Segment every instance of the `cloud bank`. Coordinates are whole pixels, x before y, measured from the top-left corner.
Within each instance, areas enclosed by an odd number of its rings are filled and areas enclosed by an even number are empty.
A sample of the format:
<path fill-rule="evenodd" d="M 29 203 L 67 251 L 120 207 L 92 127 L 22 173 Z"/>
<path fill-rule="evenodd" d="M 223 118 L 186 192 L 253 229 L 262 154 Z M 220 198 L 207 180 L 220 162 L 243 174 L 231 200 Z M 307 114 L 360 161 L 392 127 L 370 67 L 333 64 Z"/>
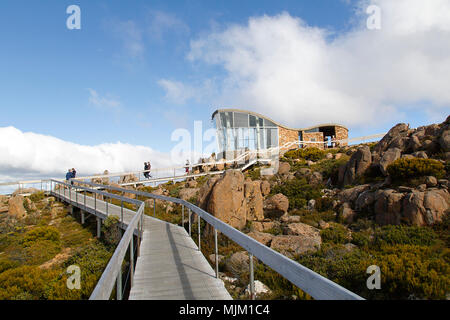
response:
<path fill-rule="evenodd" d="M 61 140 L 50 136 L 28 132 L 23 132 L 13 127 L 2 127 L 0 131 L 0 177 L 2 181 L 8 180 L 44 177 L 59 177 L 64 178 L 68 168 L 76 167 L 79 176 L 101 173 L 106 169 L 112 172 L 121 172 L 143 170 L 143 161 L 151 161 L 154 168 L 171 166 L 170 154 L 159 152 L 144 146 L 136 146 L 119 142 L 115 143 L 107 143 L 95 146 L 81 145 Z"/>
<path fill-rule="evenodd" d="M 450 1 L 444 0 L 376 0 L 359 2 L 354 18 L 357 22 L 350 32 L 335 34 L 330 30 L 309 26 L 300 18 L 284 13 L 274 16 L 251 17 L 246 25 L 232 25 L 219 32 L 211 32 L 192 41 L 188 60 L 201 66 L 221 67 L 225 75 L 217 84 L 215 100 L 219 105 L 253 110 L 295 127 L 307 126 L 315 123 L 338 122 L 352 127 L 372 125 L 400 117 L 405 118 L 418 105 L 426 105 L 426 113 L 444 118 L 450 109 L 450 89 L 449 85 L 450 65 Z M 167 97 L 180 103 L 188 102 L 194 92 L 210 93 L 176 81 L 163 80 L 159 83 L 166 89 Z M 369 30 L 365 24 L 369 16 L 365 11 L 369 4 L 379 5 L 381 12 L 381 30 Z"/>

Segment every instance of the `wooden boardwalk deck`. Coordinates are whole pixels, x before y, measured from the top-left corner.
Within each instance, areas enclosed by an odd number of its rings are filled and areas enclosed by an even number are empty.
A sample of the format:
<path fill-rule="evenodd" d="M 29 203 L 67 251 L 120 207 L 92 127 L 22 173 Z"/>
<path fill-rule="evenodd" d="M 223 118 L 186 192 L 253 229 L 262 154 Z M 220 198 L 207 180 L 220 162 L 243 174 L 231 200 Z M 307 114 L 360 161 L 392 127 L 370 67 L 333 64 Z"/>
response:
<path fill-rule="evenodd" d="M 129 296 L 129 300 L 230 300 L 231 297 L 225 288 L 222 280 L 216 278 L 214 271 L 184 228 L 144 215 L 144 231 L 140 249 L 140 255 L 137 259 L 132 286 Z M 66 190 L 66 195 L 60 196 L 74 206 L 103 219 L 107 216 L 114 215 L 121 217 L 121 207 L 111 204 L 106 205 L 105 201 L 86 196 Z M 125 225 L 130 221 L 136 212 L 123 208 L 123 220 Z M 53 196 L 58 193 L 52 191 Z"/>

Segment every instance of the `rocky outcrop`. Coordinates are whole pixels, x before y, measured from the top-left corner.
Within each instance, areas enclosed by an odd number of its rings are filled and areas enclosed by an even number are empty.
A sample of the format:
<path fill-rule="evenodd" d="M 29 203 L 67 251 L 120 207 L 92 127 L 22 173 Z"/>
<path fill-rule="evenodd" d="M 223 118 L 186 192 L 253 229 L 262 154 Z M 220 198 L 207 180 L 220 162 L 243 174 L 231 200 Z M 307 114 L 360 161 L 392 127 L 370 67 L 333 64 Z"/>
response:
<path fill-rule="evenodd" d="M 244 194 L 244 175 L 238 170 L 229 170 L 225 172 L 224 176 L 217 181 L 211 191 L 207 205 L 207 211 L 216 217 L 235 228 L 241 229 L 246 225 L 247 217 L 247 203 Z"/>
<path fill-rule="evenodd" d="M 344 186 L 353 184 L 357 178 L 361 176 L 370 166 L 372 162 L 372 155 L 369 146 L 362 146 L 353 154 L 348 162 L 344 165 L 339 168 L 339 184 Z"/>
<path fill-rule="evenodd" d="M 261 191 L 260 181 L 250 181 L 252 180 L 244 182 L 244 195 L 247 202 L 247 213 L 246 217 L 247 221 L 262 220 L 264 219 L 263 204 L 263 197 Z"/>
<path fill-rule="evenodd" d="M 395 190 L 389 189 L 385 190 L 380 190 L 376 192 L 375 197 L 374 214 L 375 212 L 375 220 L 378 224 L 383 225 L 392 224 L 396 225 L 400 224 L 401 220 L 402 210 L 402 200 L 404 195 L 401 193 L 397 193 Z"/>
<path fill-rule="evenodd" d="M 19 195 L 18 195 L 11 197 L 8 202 L 8 214 L 13 217 L 17 219 L 21 219 L 27 216 L 27 212 L 24 206 L 24 197 Z"/>
<path fill-rule="evenodd" d="M 271 242 L 270 247 L 275 250 L 276 250 L 285 255 L 292 258 L 296 256 L 296 255 L 300 255 L 306 252 L 311 251 L 313 252 L 319 250 L 321 243 L 321 239 L 314 237 L 307 237 L 299 235 L 280 235 L 273 237 Z"/>
<path fill-rule="evenodd" d="M 179 191 L 179 198 L 183 199 L 181 200 L 186 200 L 186 201 L 192 198 L 195 198 L 198 193 L 200 189 L 198 188 L 184 188 Z"/>
<path fill-rule="evenodd" d="M 271 187 L 270 189 L 270 183 L 268 181 L 264 180 L 262 181 L 261 182 L 260 186 L 261 188 L 261 192 L 263 196 L 264 197 L 268 195 L 269 195 Z"/>
<path fill-rule="evenodd" d="M 403 200 L 403 214 L 406 220 L 409 224 L 421 226 L 424 225 L 431 225 L 442 220 L 443 215 L 449 211 L 450 201 L 450 196 L 448 191 L 444 189 L 432 189 L 424 192 L 414 191 L 406 195 Z"/>
<path fill-rule="evenodd" d="M 128 174 L 130 175 L 125 175 L 120 177 L 118 183 L 121 184 L 137 182 L 139 181 L 138 177 L 137 177 L 133 174 Z"/>
<path fill-rule="evenodd" d="M 269 246 L 271 242 L 274 237 L 274 235 L 267 233 L 255 231 L 252 231 L 247 234 L 247 235 L 252 238 L 261 243 L 264 245 Z"/>
<path fill-rule="evenodd" d="M 389 149 L 385 152 L 383 154 L 380 160 L 378 165 L 382 174 L 386 176 L 388 174 L 387 171 L 387 167 L 393 162 L 401 157 L 401 149 L 395 147 Z"/>
<path fill-rule="evenodd" d="M 289 206 L 289 201 L 287 197 L 280 193 L 266 199 L 264 202 L 264 215 L 269 218 L 279 218 L 285 214 L 287 213 Z"/>

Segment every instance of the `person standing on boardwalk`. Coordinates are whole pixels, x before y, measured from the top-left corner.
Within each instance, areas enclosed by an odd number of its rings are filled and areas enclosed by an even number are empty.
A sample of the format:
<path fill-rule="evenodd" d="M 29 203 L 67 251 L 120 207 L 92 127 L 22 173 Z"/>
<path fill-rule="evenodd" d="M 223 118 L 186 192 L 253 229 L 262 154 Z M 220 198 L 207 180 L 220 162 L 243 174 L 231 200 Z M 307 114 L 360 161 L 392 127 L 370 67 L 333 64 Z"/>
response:
<path fill-rule="evenodd" d="M 66 181 L 69 182 L 70 180 L 71 178 L 72 180 L 72 169 L 68 169 L 68 172 L 66 174 Z"/>
<path fill-rule="evenodd" d="M 144 162 L 144 177 L 147 179 L 149 179 L 149 171 L 148 173 L 149 167 L 147 162 Z"/>

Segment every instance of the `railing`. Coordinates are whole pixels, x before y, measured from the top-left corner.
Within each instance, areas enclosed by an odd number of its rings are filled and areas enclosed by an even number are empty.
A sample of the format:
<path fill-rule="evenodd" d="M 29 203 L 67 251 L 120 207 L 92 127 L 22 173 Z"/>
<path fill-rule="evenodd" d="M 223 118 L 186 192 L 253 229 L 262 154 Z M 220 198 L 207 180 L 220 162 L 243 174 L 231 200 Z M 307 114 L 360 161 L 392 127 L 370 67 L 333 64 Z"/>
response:
<path fill-rule="evenodd" d="M 245 164 L 245 159 L 254 159 L 264 157 L 268 155 L 277 155 L 282 148 L 284 150 L 305 144 L 324 144 L 324 142 L 316 141 L 292 141 L 280 146 L 262 150 L 249 150 L 237 156 L 236 158 L 223 161 L 193 164 L 188 166 L 193 168 L 198 167 L 211 166 L 224 164 L 231 164 L 236 163 L 241 164 Z M 74 178 L 77 180 L 96 179 L 118 177 L 129 175 L 138 175 L 140 181 L 140 175 L 141 175 L 149 170 L 139 170 L 141 171 L 136 171 L 116 173 L 95 175 Z M 172 173 L 170 176 L 150 180 L 153 181 L 151 182 L 160 180 L 165 181 L 168 179 L 174 179 L 183 178 L 183 176 L 176 176 L 176 170 L 186 169 L 186 165 L 182 166 L 175 166 L 163 168 L 156 168 L 151 170 L 152 173 L 162 172 L 166 171 Z M 20 181 L 0 183 L 0 187 L 5 186 L 12 186 L 16 185 L 20 188 L 25 185 L 32 184 L 41 184 L 41 191 L 43 183 L 48 183 L 49 179 L 44 180 L 40 180 Z M 381 134 L 377 134 L 368 136 L 344 139 L 333 141 L 336 143 L 347 143 L 355 141 L 365 141 L 383 137 L 385 133 Z"/>
<path fill-rule="evenodd" d="M 290 259 L 276 251 L 262 244 L 238 230 L 218 219 L 202 209 L 184 200 L 145 192 L 98 184 L 87 182 L 83 183 L 95 187 L 100 187 L 110 190 L 131 193 L 138 196 L 168 201 L 182 205 L 182 224 L 184 227 L 184 207 L 188 208 L 189 234 L 191 236 L 192 212 L 198 215 L 198 225 L 200 229 L 200 219 L 205 220 L 214 230 L 215 254 L 215 265 L 216 277 L 218 277 L 218 253 L 217 230 L 245 249 L 249 252 L 250 270 L 250 290 L 252 298 L 255 298 L 254 291 L 253 258 L 254 257 L 261 261 L 298 287 L 316 299 L 335 300 L 362 300 L 363 298 L 309 269 Z M 201 233 L 198 231 L 198 248 L 201 249 Z M 154 202 L 154 216 L 156 212 L 156 206 Z"/>
<path fill-rule="evenodd" d="M 76 203 L 79 208 L 87 211 L 86 200 L 86 191 L 97 194 L 102 195 L 111 199 L 116 199 L 121 201 L 121 225 L 124 225 L 123 216 L 123 203 L 126 202 L 139 206 L 137 212 L 129 223 L 113 255 L 109 261 L 103 273 L 89 299 L 92 300 L 109 300 L 115 284 L 118 301 L 122 299 L 122 263 L 129 247 L 130 257 L 130 278 L 132 284 L 134 271 L 134 244 L 133 237 L 136 230 L 138 235 L 137 243 L 138 249 L 143 230 L 143 217 L 145 206 L 144 202 L 105 192 L 82 186 L 75 186 L 61 181 L 50 179 L 52 193 L 57 196 L 67 199 L 66 190 L 69 189 L 69 202 L 73 204 Z M 78 190 L 84 191 L 84 200 L 80 194 L 81 205 L 78 201 Z M 76 191 L 76 199 L 72 199 L 72 189 Z M 98 210 L 96 205 L 97 197 L 93 196 L 95 200 L 94 211 Z M 105 197 L 106 209 L 108 212 L 108 203 Z M 53 191 L 53 184 L 55 187 Z"/>

